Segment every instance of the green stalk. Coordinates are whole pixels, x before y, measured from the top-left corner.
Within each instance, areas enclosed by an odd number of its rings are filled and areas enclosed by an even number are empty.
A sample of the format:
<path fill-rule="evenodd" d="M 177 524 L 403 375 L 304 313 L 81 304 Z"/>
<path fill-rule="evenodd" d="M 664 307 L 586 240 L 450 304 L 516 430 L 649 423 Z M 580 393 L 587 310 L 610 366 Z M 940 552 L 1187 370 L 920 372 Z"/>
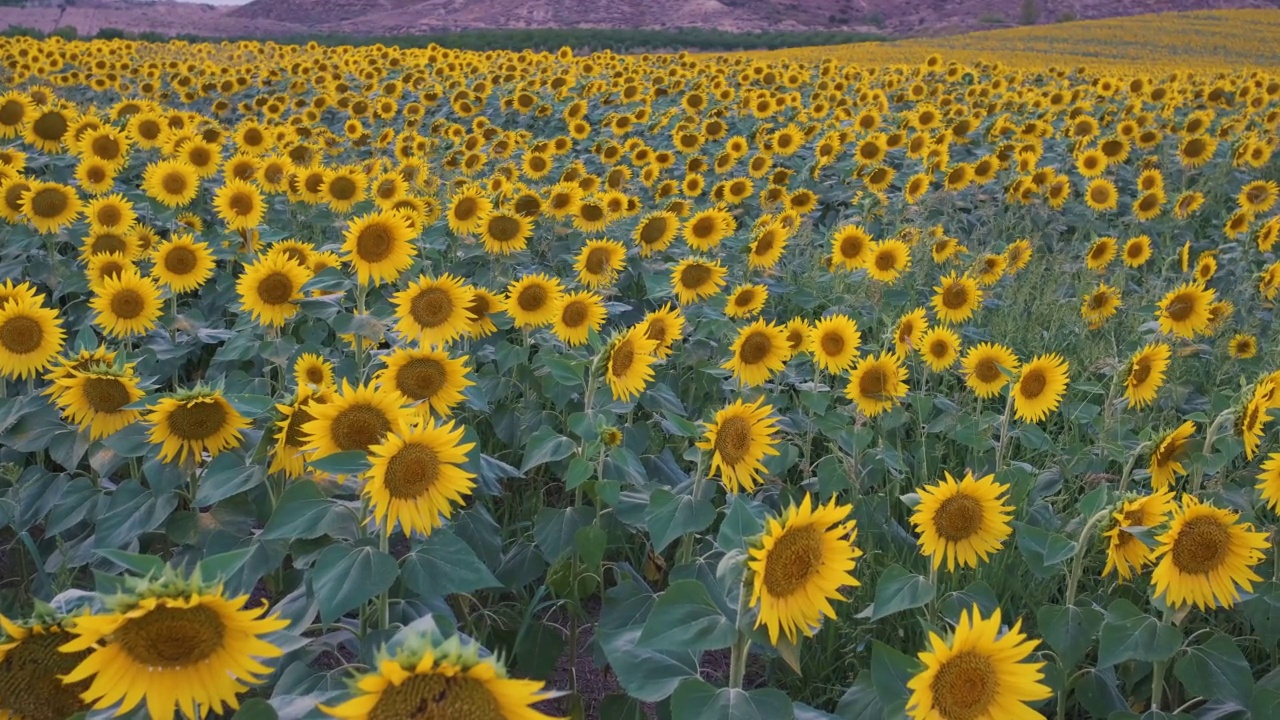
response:
<path fill-rule="evenodd" d="M 1234 417 L 1234 409 L 1228 408 L 1220 413 L 1209 427 L 1207 431 L 1204 445 L 1202 451 L 1193 465 L 1190 491 L 1193 496 L 1199 492 L 1203 483 L 1203 467 L 1204 463 L 1212 452 L 1213 446 L 1223 425 L 1229 423 Z"/>
<path fill-rule="evenodd" d="M 690 532 L 683 536 L 677 556 L 677 564 L 684 564 L 692 561 L 694 545 L 694 533 Z M 704 470 L 706 453 L 700 451 L 692 489 L 692 497 L 696 500 L 699 496 L 706 478 Z"/>
<path fill-rule="evenodd" d="M 1118 494 L 1123 495 L 1127 487 L 1127 485 L 1137 461 L 1152 445 L 1152 441 L 1145 441 L 1138 446 L 1131 455 L 1125 467 L 1118 486 Z"/>
<path fill-rule="evenodd" d="M 1004 412 L 1001 423 L 1001 427 L 994 471 L 998 472 L 1002 469 L 1008 438 L 1010 422 L 1013 408 L 1013 398 L 1014 388 L 1010 387 Z"/>
<path fill-rule="evenodd" d="M 1076 596 L 1078 585 L 1083 569 L 1083 562 L 1092 533 L 1096 526 L 1111 514 L 1113 508 L 1109 507 L 1094 514 L 1086 523 L 1079 536 L 1067 587 L 1064 606 L 1068 608 L 1073 607 Z M 1065 686 L 1058 696 L 1057 711 L 1057 720 L 1065 720 L 1069 692 Z M 1063 667 L 1064 675 L 1068 674 L 1071 668 Z"/>
<path fill-rule="evenodd" d="M 378 606 L 377 629 L 382 630 L 386 630 L 390 627 L 389 612 L 389 588 L 383 590 L 378 597 Z M 390 526 L 379 531 L 379 550 L 385 554 L 389 554 Z"/>
<path fill-rule="evenodd" d="M 744 681 L 746 660 L 750 645 L 750 637 L 742 630 L 743 620 L 748 608 L 749 596 L 749 590 L 744 573 L 744 580 L 740 588 L 740 595 L 738 600 L 736 621 L 737 631 L 737 636 L 731 648 L 729 679 L 729 687 L 733 689 L 741 689 Z"/>

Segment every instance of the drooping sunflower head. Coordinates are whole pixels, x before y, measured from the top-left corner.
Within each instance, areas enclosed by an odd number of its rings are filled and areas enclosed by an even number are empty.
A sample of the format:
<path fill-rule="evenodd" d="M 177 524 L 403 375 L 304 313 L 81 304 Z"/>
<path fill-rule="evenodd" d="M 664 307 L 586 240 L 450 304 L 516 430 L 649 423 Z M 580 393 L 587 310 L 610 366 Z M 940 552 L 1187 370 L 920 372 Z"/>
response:
<path fill-rule="evenodd" d="M 153 405 L 144 420 L 150 427 L 148 438 L 151 443 L 161 446 L 159 458 L 167 463 L 175 459 L 184 463 L 189 455 L 198 462 L 206 451 L 211 458 L 224 451 L 238 446 L 243 439 L 242 432 L 251 426 L 251 422 L 231 405 L 220 390 L 201 386 L 192 389 L 178 391 Z"/>
<path fill-rule="evenodd" d="M 318 706 L 327 715 L 346 720 L 407 719 L 420 716 L 420 708 L 427 707 L 440 718 L 492 718 L 496 720 L 555 720 L 532 707 L 547 698 L 542 682 L 509 677 L 504 666 L 492 656 L 481 657 L 480 647 L 455 635 L 447 640 L 425 633 L 407 640 L 394 656 L 384 649 L 380 652 L 374 670 L 358 677 L 351 684 L 351 699 L 336 706 Z"/>
<path fill-rule="evenodd" d="M 1196 427 L 1193 421 L 1188 420 L 1183 422 L 1179 427 L 1160 438 L 1153 446 L 1150 458 L 1149 469 L 1153 489 L 1160 490 L 1167 488 L 1178 476 L 1186 473 L 1186 469 L 1182 463 L 1188 453 L 1191 439 Z"/>
<path fill-rule="evenodd" d="M 1107 542 L 1107 558 L 1103 573 L 1104 578 L 1114 572 L 1120 580 L 1127 580 L 1153 561 L 1154 548 L 1148 546 L 1136 533 L 1142 530 L 1163 525 L 1174 508 L 1174 496 L 1170 490 L 1161 490 L 1148 495 L 1125 500 L 1112 515 L 1112 526 L 1102 533 Z"/>
<path fill-rule="evenodd" d="M 639 395 L 645 388 L 654 375 L 652 365 L 657 359 L 658 341 L 648 337 L 645 325 L 637 325 L 615 336 L 601 354 L 599 360 L 603 365 L 606 380 L 613 396 L 617 400 L 629 400 Z"/>
<path fill-rule="evenodd" d="M 758 399 L 750 403 L 738 400 L 718 411 L 713 422 L 708 424 L 702 441 L 698 443 L 698 447 L 712 452 L 709 474 L 718 473 L 728 492 L 752 492 L 759 482 L 764 469 L 763 461 L 765 457 L 778 454 L 775 445 L 776 420 L 771 417 L 775 408 Z"/>
<path fill-rule="evenodd" d="M 752 587 L 751 604 L 757 611 L 756 627 L 765 626 L 774 644 L 784 635 L 794 644 L 800 635 L 812 636 L 825 617 L 836 617 L 829 600 L 843 599 L 840 588 L 861 585 L 852 573 L 862 552 L 854 544 L 857 537 L 856 522 L 848 518 L 852 511 L 851 506 L 838 504 L 834 497 L 826 504 L 815 505 L 807 493 L 800 504 L 790 506 L 781 517 L 769 517 L 764 533 L 749 547 L 747 564 Z"/>
<path fill-rule="evenodd" d="M 647 313 L 644 319 L 638 325 L 643 331 L 644 336 L 656 343 L 654 354 L 659 359 L 671 356 L 674 343 L 683 337 L 684 323 L 684 317 L 679 309 L 668 303 L 661 308 Z"/>
<path fill-rule="evenodd" d="M 1241 521 L 1237 512 L 1202 503 L 1193 496 L 1183 494 L 1181 504 L 1172 508 L 1172 518 L 1167 532 L 1156 538 L 1158 545 L 1154 553 L 1158 563 L 1152 575 L 1156 597 L 1162 597 L 1174 608 L 1191 603 L 1202 609 L 1217 607 L 1231 608 L 1240 598 L 1240 589 L 1251 591 L 1254 583 L 1262 580 L 1251 568 L 1264 560 L 1264 551 L 1269 545 L 1266 533 L 1255 531 L 1252 525 Z"/>
<path fill-rule="evenodd" d="M 1000 549 L 1011 532 L 1010 521 L 1014 509 L 1006 503 L 1009 486 L 995 482 L 993 474 L 977 479 L 969 471 L 958 481 L 947 471 L 944 479 L 933 485 L 919 488 L 920 500 L 910 520 L 919 535 L 918 542 L 921 552 L 930 558 L 934 568 L 938 568 L 945 560 L 948 571 L 953 571 L 956 565 L 973 568 Z"/>
<path fill-rule="evenodd" d="M 0 717 L 18 720 L 60 720 L 92 709 L 80 696 L 89 688 L 89 681 L 83 680 L 66 684 L 61 677 L 67 675 L 90 655 L 88 649 L 70 653 L 60 650 L 70 637 L 65 628 L 66 619 L 55 615 L 44 615 L 16 622 L 0 614 Z"/>

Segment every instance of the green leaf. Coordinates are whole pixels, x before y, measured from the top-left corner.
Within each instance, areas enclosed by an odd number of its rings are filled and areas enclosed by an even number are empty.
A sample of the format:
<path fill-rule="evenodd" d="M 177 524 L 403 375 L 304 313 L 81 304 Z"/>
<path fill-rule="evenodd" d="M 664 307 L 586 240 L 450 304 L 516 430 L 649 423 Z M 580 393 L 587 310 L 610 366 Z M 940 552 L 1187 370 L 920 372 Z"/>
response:
<path fill-rule="evenodd" d="M 671 720 L 793 720 L 794 712 L 791 702 L 784 693 L 771 687 L 748 692 L 741 689 L 727 688 L 717 688 L 700 679 L 688 679 L 681 683 L 671 698 Z"/>
<path fill-rule="evenodd" d="M 594 466 L 589 462 L 581 457 L 576 457 L 570 462 L 569 467 L 565 474 L 564 481 L 566 490 L 573 490 L 591 478 L 594 473 Z"/>
<path fill-rule="evenodd" d="M 1252 673 L 1248 662 L 1230 637 L 1221 633 L 1214 633 L 1206 642 L 1186 649 L 1186 653 L 1174 664 L 1174 673 L 1186 690 L 1195 696 L 1225 700 L 1248 707 L 1254 691 Z"/>
<path fill-rule="evenodd" d="M 910 695 L 907 683 L 920 669 L 920 663 L 915 659 L 877 640 L 873 640 L 871 655 L 871 681 L 878 697 L 885 709 L 885 717 L 896 717 L 902 715 Z"/>
<path fill-rule="evenodd" d="M 213 459 L 200 474 L 195 504 L 200 507 L 208 507 L 228 498 L 257 486 L 265 480 L 266 470 L 264 464 L 252 463 L 246 464 L 243 458 L 234 453 L 222 453 Z"/>
<path fill-rule="evenodd" d="M 340 542 L 327 547 L 318 557 L 312 571 L 312 586 L 314 594 L 318 601 L 322 621 L 328 623 L 334 622 L 346 613 L 388 589 L 396 580 L 399 569 L 394 557 L 369 546 L 355 547 Z"/>
<path fill-rule="evenodd" d="M 1034 574 L 1042 578 L 1051 577 L 1061 571 L 1055 568 L 1075 555 L 1077 543 L 1060 534 L 1054 533 L 1020 522 L 1011 522 L 1016 529 L 1016 541 L 1018 547 Z"/>
<path fill-rule="evenodd" d="M 322 536 L 330 530 L 328 521 L 330 514 L 338 505 L 332 500 L 324 495 L 316 484 L 311 482 L 298 482 L 289 484 L 279 499 L 273 512 L 259 536 L 260 540 L 286 540 L 309 539 Z"/>
<path fill-rule="evenodd" d="M 236 713 L 232 716 L 231 720 L 277 720 L 279 716 L 274 708 L 266 701 L 260 698 L 250 698 L 244 702 Z"/>
<path fill-rule="evenodd" d="M 339 476 L 351 476 L 360 475 L 368 471 L 371 466 L 367 454 L 361 451 L 346 451 L 331 454 L 322 458 L 309 460 L 308 465 L 313 469 L 327 474 Z"/>
<path fill-rule="evenodd" d="M 538 511 L 534 524 L 534 540 L 549 563 L 555 563 L 572 547 L 575 534 L 578 530 L 591 524 L 595 518 L 594 507 L 579 506 L 565 509 L 545 508 Z"/>
<path fill-rule="evenodd" d="M 732 621 L 725 616 L 711 597 L 705 585 L 697 580 L 679 580 L 674 582 L 660 595 L 640 635 L 638 644 L 644 648 L 655 650 L 682 650 L 700 652 L 730 647 L 738 634 Z"/>
<path fill-rule="evenodd" d="M 1100 640 L 1097 664 L 1099 668 L 1106 668 L 1130 660 L 1138 660 L 1146 662 L 1167 661 L 1182 645 L 1182 635 L 1176 627 L 1166 625 L 1143 613 L 1128 600 L 1121 599 L 1113 602 L 1108 608 L 1105 619 L 1099 634 Z"/>
<path fill-rule="evenodd" d="M 715 509 L 708 500 L 694 498 L 687 495 L 675 495 L 664 488 L 658 488 L 653 491 L 649 499 L 649 504 L 645 512 L 645 522 L 656 552 L 661 552 L 673 541 L 686 533 L 704 530 L 715 520 Z"/>
<path fill-rule="evenodd" d="M 531 435 L 525 444 L 526 448 L 520 471 L 524 473 L 533 468 L 546 463 L 564 459 L 575 452 L 577 446 L 569 438 L 559 435 L 553 430 L 546 426 L 542 426 Z"/>
<path fill-rule="evenodd" d="M 911 573 L 901 566 L 896 564 L 884 570 L 877 582 L 873 604 L 871 610 L 871 621 L 875 622 L 901 611 L 923 606 L 934 598 L 935 590 L 926 578 Z"/>
<path fill-rule="evenodd" d="M 638 701 L 623 694 L 611 694 L 605 696 L 598 707 L 598 717 L 613 720 L 647 720 L 648 717 L 642 704 Z"/>
<path fill-rule="evenodd" d="M 658 702 L 670 696 L 683 679 L 697 676 L 699 654 L 686 651 L 655 651 L 637 646 L 639 636 L 657 600 L 635 578 L 632 578 L 606 591 L 599 624 L 599 642 L 606 659 L 615 672 L 619 683 L 629 695 L 643 702 Z"/>
<path fill-rule="evenodd" d="M 567 387 L 577 387 L 583 384 L 584 362 L 574 362 L 565 358 L 552 355 L 540 355 L 537 359 L 539 363 L 558 384 Z"/>
<path fill-rule="evenodd" d="M 758 536 L 764 529 L 765 507 L 742 494 L 731 494 L 728 498 L 727 505 L 728 509 L 718 531 L 716 543 L 723 550 L 745 549 L 746 539 Z"/>
<path fill-rule="evenodd" d="M 409 588 L 425 597 L 439 597 L 457 593 L 469 593 L 482 588 L 500 587 L 501 584 L 469 546 L 449 530 L 441 528 L 434 531 L 416 544 L 412 551 L 404 557 L 402 571 L 404 582 Z"/>
<path fill-rule="evenodd" d="M 164 562 L 160 557 L 131 553 L 113 549 L 100 549 L 93 552 L 98 555 L 103 557 L 141 576 L 158 575 L 164 570 Z"/>
<path fill-rule="evenodd" d="M 1088 650 L 1094 643 L 1103 621 L 1103 614 L 1094 608 L 1084 607 L 1044 606 L 1037 613 L 1038 625 L 1042 637 L 1059 656 L 1060 665 L 1065 668 L 1075 668 L 1084 657 Z"/>
<path fill-rule="evenodd" d="M 198 564 L 198 570 L 202 579 L 206 581 L 225 581 L 243 565 L 252 552 L 252 548 L 244 548 L 206 557 Z"/>
<path fill-rule="evenodd" d="M 880 720 L 888 716 L 873 683 L 870 672 L 863 670 L 858 673 L 854 683 L 842 696 L 836 708 L 836 715 L 843 720 Z"/>
<path fill-rule="evenodd" d="M 1273 647 L 1280 643 L 1280 582 L 1269 581 L 1255 589 L 1255 595 L 1239 603 L 1239 608 L 1264 646 Z"/>
<path fill-rule="evenodd" d="M 593 571 L 601 565 L 608 543 L 607 533 L 597 525 L 593 524 L 579 529 L 574 533 L 574 547 L 577 555 L 586 566 Z"/>

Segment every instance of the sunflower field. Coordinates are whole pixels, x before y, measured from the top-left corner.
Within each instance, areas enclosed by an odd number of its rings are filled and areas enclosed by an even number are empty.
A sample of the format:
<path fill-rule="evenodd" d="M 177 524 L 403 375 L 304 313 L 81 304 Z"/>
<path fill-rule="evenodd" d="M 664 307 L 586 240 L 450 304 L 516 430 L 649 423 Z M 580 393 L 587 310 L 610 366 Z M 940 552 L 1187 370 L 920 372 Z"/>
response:
<path fill-rule="evenodd" d="M 161 718 L 448 720 L 770 720 L 1280 717 L 1280 321 L 1280 72 L 1273 65 L 1098 61 L 1021 49 L 1016 63 L 890 48 L 879 65 L 833 50 L 705 56 L 560 53 L 0 38 L 0 704 L 0 719 Z M 1280 12 L 1239 15 L 1240 47 L 1280 43 Z M 1127 21 L 1162 38 L 1178 19 Z"/>

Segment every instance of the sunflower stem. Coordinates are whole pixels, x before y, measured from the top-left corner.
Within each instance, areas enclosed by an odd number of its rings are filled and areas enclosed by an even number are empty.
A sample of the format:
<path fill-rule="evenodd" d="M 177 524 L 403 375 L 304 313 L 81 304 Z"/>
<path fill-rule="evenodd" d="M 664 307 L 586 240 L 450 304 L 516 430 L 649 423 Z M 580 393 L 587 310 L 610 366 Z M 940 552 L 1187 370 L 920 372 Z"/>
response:
<path fill-rule="evenodd" d="M 363 380 L 365 367 L 365 356 L 364 337 L 359 332 L 355 332 L 355 345 L 357 369 L 357 382 L 362 384 Z M 364 284 L 359 284 L 356 290 L 356 302 L 357 316 L 363 318 L 366 313 L 366 295 L 368 286 Z"/>
<path fill-rule="evenodd" d="M 1227 408 L 1218 415 L 1207 430 L 1203 450 L 1197 457 L 1192 469 L 1190 493 L 1195 496 L 1200 491 L 1203 481 L 1203 465 L 1212 452 L 1213 446 L 1223 425 L 1228 423 L 1234 416 L 1233 408 Z"/>
<path fill-rule="evenodd" d="M 1164 676 L 1167 664 L 1167 660 L 1158 660 L 1153 663 L 1152 680 L 1152 690 L 1151 703 L 1149 711 L 1155 712 L 1159 712 L 1163 694 Z M 1166 606 L 1161 622 L 1162 625 L 1169 625 L 1174 611 L 1171 607 Z"/>
<path fill-rule="evenodd" d="M 999 472 L 1003 465 L 1005 452 L 1007 448 L 1010 422 L 1013 408 L 1014 392 L 1014 388 L 1010 386 L 1005 409 L 1002 417 L 1000 434 L 997 449 L 994 471 Z"/>
<path fill-rule="evenodd" d="M 686 564 L 692 561 L 693 555 L 695 534 L 691 532 L 685 534 L 682 538 L 677 557 L 677 564 Z M 692 496 L 696 503 L 707 475 L 704 471 L 706 453 L 700 451 L 692 489 Z"/>
<path fill-rule="evenodd" d="M 1139 457 L 1141 457 L 1152 445 L 1151 441 L 1143 441 L 1134 451 L 1127 462 L 1121 477 L 1118 487 L 1118 494 L 1123 495 L 1126 489 L 1133 470 Z"/>
<path fill-rule="evenodd" d="M 742 689 L 744 680 L 746 661 L 751 641 L 749 635 L 742 629 L 750 598 L 746 575 L 744 574 L 743 582 L 739 589 L 736 620 L 737 636 L 731 648 L 729 676 L 729 689 Z"/>
<path fill-rule="evenodd" d="M 386 630 L 390 627 L 389 608 L 389 588 L 384 590 L 379 594 L 378 603 L 377 630 Z M 390 534 L 391 531 L 389 523 L 387 528 L 380 528 L 379 535 L 379 548 L 382 553 L 389 554 Z"/>

